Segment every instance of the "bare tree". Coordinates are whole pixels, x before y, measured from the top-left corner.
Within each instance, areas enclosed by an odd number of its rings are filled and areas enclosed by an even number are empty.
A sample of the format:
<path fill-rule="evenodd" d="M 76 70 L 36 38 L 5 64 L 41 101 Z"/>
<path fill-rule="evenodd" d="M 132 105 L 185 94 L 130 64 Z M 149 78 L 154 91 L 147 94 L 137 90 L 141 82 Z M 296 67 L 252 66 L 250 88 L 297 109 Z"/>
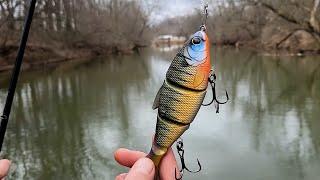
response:
<path fill-rule="evenodd" d="M 269 0 L 263 0 L 259 1 L 255 0 L 244 0 L 249 5 L 258 7 L 262 7 L 268 10 L 280 18 L 288 23 L 297 26 L 291 32 L 290 31 L 286 37 L 280 41 L 282 42 L 287 39 L 297 31 L 303 30 L 315 36 L 315 39 L 319 39 L 320 34 L 320 30 L 319 13 L 317 13 L 319 8 L 320 0 L 307 0 L 303 1 L 293 0 L 285 0 L 281 1 Z"/>
<path fill-rule="evenodd" d="M 33 27 L 29 45 L 45 48 L 50 48 L 50 51 L 59 51 L 59 48 L 66 49 L 87 48 L 102 53 L 110 49 L 115 49 L 115 51 L 129 50 L 137 47 L 146 46 L 151 38 L 150 33 L 151 32 L 149 20 L 149 16 L 152 12 L 152 6 L 147 5 L 150 8 L 145 8 L 147 4 L 143 5 L 147 1 L 111 0 L 48 0 L 44 1 L 39 1 L 37 4 Z M 24 17 L 26 16 L 27 5 L 24 0 L 0 0 L 0 50 L 8 47 L 12 48 L 18 39 Z"/>

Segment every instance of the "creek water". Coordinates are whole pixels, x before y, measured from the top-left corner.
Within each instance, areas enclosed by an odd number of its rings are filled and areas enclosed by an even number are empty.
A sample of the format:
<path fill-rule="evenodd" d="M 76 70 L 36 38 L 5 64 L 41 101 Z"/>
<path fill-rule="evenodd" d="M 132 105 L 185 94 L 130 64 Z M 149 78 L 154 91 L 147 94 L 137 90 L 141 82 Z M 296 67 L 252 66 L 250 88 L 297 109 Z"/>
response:
<path fill-rule="evenodd" d="M 127 170 L 116 163 L 113 158 L 113 153 L 119 146 L 147 152 L 151 145 L 151 138 L 154 133 L 157 111 L 153 111 L 151 107 L 155 96 L 165 77 L 165 73 L 176 51 L 163 51 L 148 49 L 138 54 L 122 56 L 79 60 L 65 63 L 49 68 L 45 67 L 31 72 L 23 72 L 19 83 L 5 140 L 4 149 L 6 156 L 14 162 L 14 169 L 8 179 L 113 179 L 118 174 Z M 196 158 L 200 160 L 203 170 L 197 174 L 185 174 L 185 179 L 253 180 L 317 180 L 320 176 L 320 62 L 318 57 L 265 57 L 249 51 L 229 49 L 212 49 L 212 61 L 215 65 L 217 77 L 217 93 L 220 99 L 224 99 L 224 90 L 228 91 L 231 102 L 220 107 L 220 113 L 216 115 L 214 106 L 201 108 L 195 120 L 188 131 L 183 135 L 186 163 L 192 170 L 197 168 Z M 0 74 L 0 109 L 4 106 L 7 86 L 10 78 L 8 74 Z M 210 101 L 211 93 L 207 93 L 206 101 Z"/>

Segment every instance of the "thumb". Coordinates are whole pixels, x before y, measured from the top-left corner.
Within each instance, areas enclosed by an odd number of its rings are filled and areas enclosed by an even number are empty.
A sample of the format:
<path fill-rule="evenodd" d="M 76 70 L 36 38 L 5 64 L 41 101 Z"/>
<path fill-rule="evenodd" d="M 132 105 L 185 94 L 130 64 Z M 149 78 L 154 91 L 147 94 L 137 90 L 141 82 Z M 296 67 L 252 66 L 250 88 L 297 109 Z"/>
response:
<path fill-rule="evenodd" d="M 133 166 L 126 177 L 126 180 L 152 180 L 154 179 L 155 171 L 155 167 L 153 163 L 150 159 L 146 158 L 142 158 L 138 160 Z"/>

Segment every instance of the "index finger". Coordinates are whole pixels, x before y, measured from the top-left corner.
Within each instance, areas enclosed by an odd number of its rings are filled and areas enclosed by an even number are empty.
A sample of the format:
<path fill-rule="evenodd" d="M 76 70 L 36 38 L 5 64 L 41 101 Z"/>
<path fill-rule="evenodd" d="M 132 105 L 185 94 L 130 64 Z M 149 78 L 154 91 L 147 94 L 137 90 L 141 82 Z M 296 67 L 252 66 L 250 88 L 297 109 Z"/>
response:
<path fill-rule="evenodd" d="M 133 166 L 135 162 L 141 158 L 146 157 L 146 154 L 142 152 L 138 151 L 134 151 L 122 148 L 120 148 L 114 153 L 114 157 L 117 162 L 121 165 L 124 166 L 131 168 Z"/>
<path fill-rule="evenodd" d="M 163 158 L 161 162 L 159 171 L 160 173 L 161 180 L 170 180 L 175 179 L 175 173 L 177 173 L 177 177 L 179 177 L 179 170 L 177 164 L 172 148 L 169 148 L 167 153 L 166 154 Z M 117 150 L 114 154 L 115 159 L 119 164 L 130 168 L 133 166 L 135 162 L 141 158 L 146 157 L 147 154 L 139 151 L 134 151 L 122 148 Z"/>

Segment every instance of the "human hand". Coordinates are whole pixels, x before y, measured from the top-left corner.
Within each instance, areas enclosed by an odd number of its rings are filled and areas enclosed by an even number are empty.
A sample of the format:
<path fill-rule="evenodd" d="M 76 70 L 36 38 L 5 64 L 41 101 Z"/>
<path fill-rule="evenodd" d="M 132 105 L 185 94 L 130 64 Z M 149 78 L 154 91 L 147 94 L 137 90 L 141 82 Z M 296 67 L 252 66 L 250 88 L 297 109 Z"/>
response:
<path fill-rule="evenodd" d="M 122 149 L 122 148 L 117 150 L 114 154 L 115 159 L 120 165 L 131 168 L 129 172 L 121 174 L 116 177 L 116 180 L 137 180 L 135 179 L 144 180 L 153 180 L 155 175 L 155 167 L 153 163 L 150 159 L 146 158 L 146 154 L 142 152 L 137 151 L 133 151 L 126 149 Z M 159 171 L 160 177 L 161 180 L 175 180 L 175 170 L 177 170 L 178 171 L 176 159 L 175 158 L 172 149 L 170 148 L 167 153 L 163 158 L 161 162 Z"/>
<path fill-rule="evenodd" d="M 1 161 L 0 159 L 0 179 L 4 179 L 7 175 L 8 174 L 11 162 L 10 161 L 6 159 L 2 159 Z"/>

